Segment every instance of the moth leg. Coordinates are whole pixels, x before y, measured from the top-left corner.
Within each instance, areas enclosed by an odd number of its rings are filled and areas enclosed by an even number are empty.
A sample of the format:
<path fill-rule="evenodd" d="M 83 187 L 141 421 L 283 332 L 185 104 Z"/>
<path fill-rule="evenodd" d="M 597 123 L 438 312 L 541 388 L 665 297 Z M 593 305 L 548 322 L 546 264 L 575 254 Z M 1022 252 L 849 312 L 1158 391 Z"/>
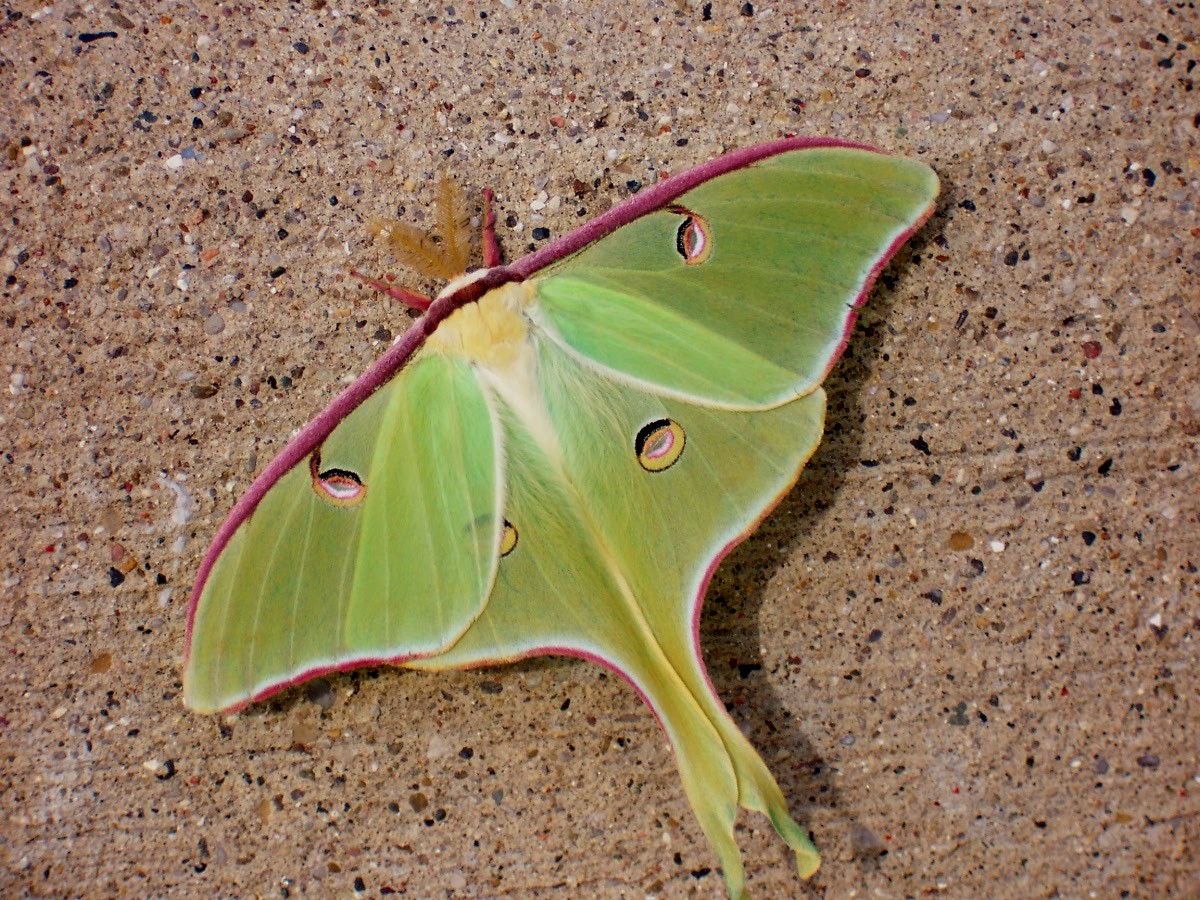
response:
<path fill-rule="evenodd" d="M 483 192 L 483 199 L 484 207 L 481 237 L 483 262 L 484 268 L 491 268 L 497 266 L 501 263 L 501 259 L 494 228 L 496 217 L 491 204 L 494 195 L 491 189 L 485 188 Z"/>
<path fill-rule="evenodd" d="M 411 309 L 424 312 L 431 304 L 431 299 L 423 295 L 367 277 L 356 270 L 351 270 L 349 274 L 370 287 L 383 293 L 395 300 L 402 302 Z"/>

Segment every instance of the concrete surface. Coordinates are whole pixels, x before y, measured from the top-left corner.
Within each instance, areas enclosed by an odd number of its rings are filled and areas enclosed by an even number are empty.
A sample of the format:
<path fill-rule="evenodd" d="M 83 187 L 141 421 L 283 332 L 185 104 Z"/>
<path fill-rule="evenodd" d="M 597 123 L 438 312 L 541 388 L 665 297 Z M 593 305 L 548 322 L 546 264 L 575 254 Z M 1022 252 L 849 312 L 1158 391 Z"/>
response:
<path fill-rule="evenodd" d="M 657 179 L 731 149 L 795 132 L 853 138 L 930 162 L 945 183 L 938 213 L 885 274 L 832 378 L 828 437 L 792 495 L 722 567 L 709 594 L 702 637 L 713 678 L 825 853 L 824 867 L 804 885 L 764 819 L 744 815 L 739 834 L 755 896 L 1180 897 L 1200 894 L 1198 437 L 1200 433 L 1197 13 L 1191 2 L 983 3 L 459 2 L 305 3 L 10 3 L 0 21 L 4 396 L 0 408 L 5 494 L 0 622 L 0 890 L 7 896 L 723 896 L 723 887 L 654 720 L 624 683 L 587 663 L 553 659 L 441 677 L 383 669 L 327 679 L 222 720 L 189 714 L 178 700 L 186 595 L 204 548 L 238 493 L 293 433 L 407 326 L 407 313 L 347 277 L 348 267 L 390 271 L 363 226 L 367 217 L 398 214 L 419 224 L 446 158 L 470 191 L 497 190 L 503 251 L 513 259 Z"/>

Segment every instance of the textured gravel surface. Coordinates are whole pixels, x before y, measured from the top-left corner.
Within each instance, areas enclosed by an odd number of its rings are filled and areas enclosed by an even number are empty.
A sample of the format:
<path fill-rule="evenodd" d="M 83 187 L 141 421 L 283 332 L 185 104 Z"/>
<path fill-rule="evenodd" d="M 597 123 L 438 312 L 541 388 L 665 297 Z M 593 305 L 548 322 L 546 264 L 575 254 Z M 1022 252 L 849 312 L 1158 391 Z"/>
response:
<path fill-rule="evenodd" d="M 717 571 L 701 630 L 712 678 L 824 852 L 823 868 L 804 884 L 765 819 L 743 814 L 738 835 L 756 897 L 1195 896 L 1200 889 L 1200 540 L 1200 281 L 1198 22 L 1194 3 L 1116 1 L 1100 4 L 565 2 L 305 3 L 10 4 L 0 16 L 0 270 L 2 305 L 0 440 L 7 507 L 0 529 L 0 889 L 8 896 L 723 896 L 723 886 L 654 718 L 620 679 L 584 662 L 556 659 L 440 676 L 386 668 L 327 678 L 225 718 L 193 715 L 179 701 L 186 596 L 208 540 L 256 470 L 411 321 L 404 309 L 348 277 L 349 268 L 392 273 L 364 224 L 379 215 L 428 225 L 438 174 L 448 163 L 472 195 L 495 189 L 504 255 L 517 258 L 653 182 L 731 149 L 797 132 L 856 139 L 930 163 L 944 182 L 938 212 L 883 275 L 831 379 L 826 440 L 783 505 Z"/>

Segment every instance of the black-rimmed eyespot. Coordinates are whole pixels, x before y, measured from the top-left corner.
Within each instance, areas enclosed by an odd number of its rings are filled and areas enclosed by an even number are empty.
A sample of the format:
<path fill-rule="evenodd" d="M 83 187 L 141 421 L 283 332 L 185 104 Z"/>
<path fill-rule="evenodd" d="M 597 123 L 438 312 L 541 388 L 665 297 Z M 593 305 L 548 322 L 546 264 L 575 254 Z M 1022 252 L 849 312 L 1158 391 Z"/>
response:
<path fill-rule="evenodd" d="M 686 441 L 685 433 L 680 423 L 666 418 L 653 421 L 642 427 L 637 434 L 634 443 L 634 447 L 639 464 L 648 472 L 659 472 L 668 468 L 676 462 L 683 452 Z"/>
<path fill-rule="evenodd" d="M 516 548 L 518 541 L 518 533 L 516 528 L 505 518 L 501 536 L 499 550 L 499 554 L 502 558 L 508 555 Z"/>
<path fill-rule="evenodd" d="M 687 265 L 699 265 L 707 261 L 712 251 L 711 233 L 707 221 L 702 217 L 683 208 L 673 210 L 684 216 L 676 232 L 676 249 Z"/>
<path fill-rule="evenodd" d="M 314 491 L 328 502 L 336 506 L 350 507 L 361 503 L 366 493 L 366 486 L 358 474 L 350 470 L 335 468 L 321 469 L 319 450 L 313 453 L 310 459 L 310 473 Z"/>

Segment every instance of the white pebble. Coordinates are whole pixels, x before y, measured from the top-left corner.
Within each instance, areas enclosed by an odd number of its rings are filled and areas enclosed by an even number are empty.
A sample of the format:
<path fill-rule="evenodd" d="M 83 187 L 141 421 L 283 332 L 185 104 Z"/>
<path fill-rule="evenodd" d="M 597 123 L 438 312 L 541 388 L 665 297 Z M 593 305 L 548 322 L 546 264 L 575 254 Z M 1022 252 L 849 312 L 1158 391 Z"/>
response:
<path fill-rule="evenodd" d="M 165 476 L 160 476 L 157 480 L 159 485 L 174 492 L 176 501 L 171 516 L 171 521 L 177 525 L 185 525 L 194 517 L 196 510 L 196 503 L 184 486 L 177 481 Z"/>
<path fill-rule="evenodd" d="M 430 760 L 444 757 L 450 754 L 453 749 L 448 740 L 436 733 L 431 739 L 427 747 L 426 756 Z"/>

